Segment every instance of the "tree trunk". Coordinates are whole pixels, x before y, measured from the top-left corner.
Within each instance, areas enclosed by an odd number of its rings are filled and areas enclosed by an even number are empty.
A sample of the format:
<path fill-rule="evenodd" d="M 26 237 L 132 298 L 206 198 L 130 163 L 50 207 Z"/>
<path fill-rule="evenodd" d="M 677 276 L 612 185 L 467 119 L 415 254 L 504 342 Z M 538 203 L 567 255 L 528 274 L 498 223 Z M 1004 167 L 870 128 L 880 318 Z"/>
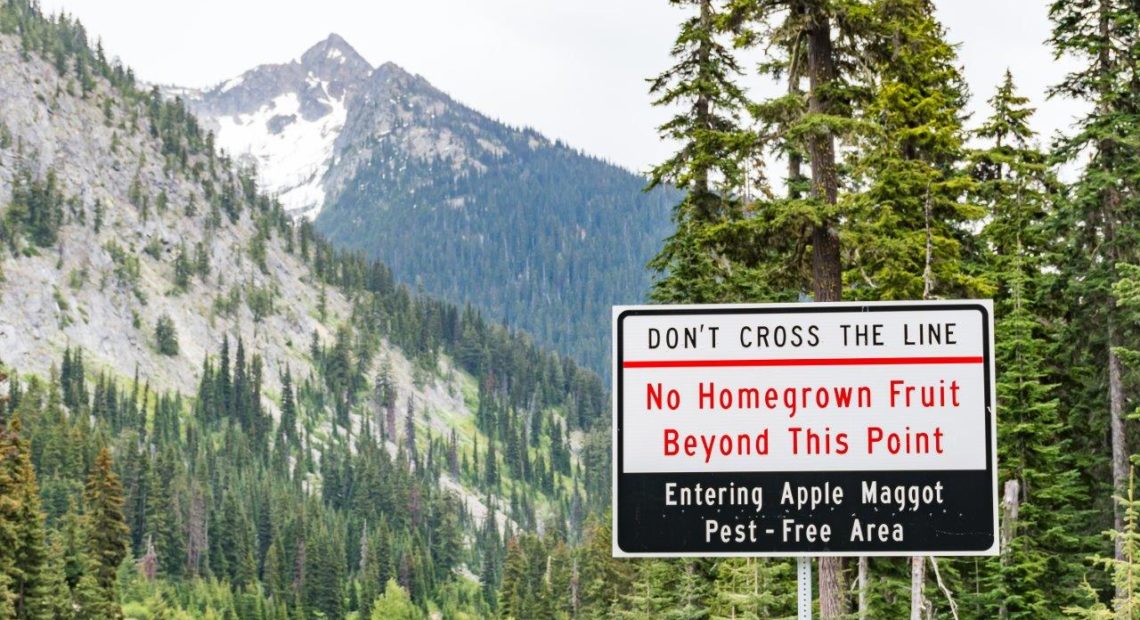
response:
<path fill-rule="evenodd" d="M 822 2 L 813 2 L 808 6 L 809 16 L 807 35 L 809 92 L 808 109 L 810 114 L 826 114 L 831 110 L 830 102 L 825 94 L 828 86 L 835 78 L 835 66 L 831 36 L 830 19 Z M 819 302 L 840 301 L 842 288 L 838 234 L 833 222 L 825 216 L 812 232 L 812 267 L 814 300 Z M 837 199 L 838 183 L 833 136 L 828 131 L 812 135 L 807 144 L 811 167 L 813 197 L 828 205 L 834 205 Z M 839 617 L 845 613 L 842 580 L 842 559 L 825 557 L 819 559 L 819 587 L 820 617 L 825 620 Z"/>
<path fill-rule="evenodd" d="M 869 612 L 867 602 L 867 583 L 869 576 L 869 559 L 865 556 L 859 556 L 858 561 L 858 620 L 867 620 Z"/>
<path fill-rule="evenodd" d="M 1114 492 L 1123 495 L 1128 475 L 1128 455 L 1125 436 L 1124 421 L 1124 402 L 1121 361 L 1115 351 L 1116 346 L 1120 346 L 1119 337 L 1111 312 L 1115 305 L 1110 302 L 1110 315 L 1107 323 L 1108 335 L 1108 381 L 1112 454 L 1112 473 Z M 1122 507 L 1116 502 L 1114 512 L 1114 529 L 1118 532 L 1124 532 L 1124 517 Z M 1123 537 L 1118 536 L 1115 540 L 1115 556 L 1117 560 L 1124 560 Z"/>
<path fill-rule="evenodd" d="M 712 219 L 714 215 L 709 194 L 709 178 L 707 165 L 701 165 L 694 170 L 693 191 L 702 218 L 708 221 Z M 694 111 L 696 119 L 696 125 L 703 130 L 711 129 L 712 124 L 710 118 L 711 112 L 710 101 L 704 91 L 700 89 L 694 104 Z M 711 32 L 712 28 L 711 0 L 700 0 L 700 29 L 704 32 Z M 709 41 L 700 42 L 697 52 L 699 66 L 698 71 L 704 80 L 710 57 Z"/>
<path fill-rule="evenodd" d="M 1118 329 L 1115 323 L 1115 300 L 1110 296 L 1107 302 L 1107 319 L 1106 323 L 1108 354 L 1108 387 L 1112 460 L 1111 465 L 1114 494 L 1123 495 L 1127 476 L 1128 458 L 1124 425 L 1124 405 L 1121 362 L 1113 349 L 1121 344 Z M 1106 249 L 1105 258 L 1110 274 L 1114 274 L 1117 260 L 1115 248 L 1115 225 L 1120 199 L 1118 191 L 1111 187 L 1106 189 L 1102 198 L 1101 215 L 1103 230 L 1103 245 Z M 1098 30 L 1102 40 L 1098 55 L 1098 71 L 1103 74 L 1111 74 L 1114 62 L 1109 50 L 1109 41 L 1112 35 L 1111 20 L 1112 4 L 1102 0 L 1098 6 Z M 1111 170 L 1113 165 L 1115 146 L 1111 139 L 1105 138 L 1099 142 L 1100 157 Z M 1124 518 L 1122 507 L 1114 502 L 1114 530 L 1123 532 Z M 1122 538 L 1116 537 L 1114 558 L 1119 561 L 1124 559 Z M 1105 101 L 1111 93 L 1101 92 L 1098 112 L 1107 113 L 1109 104 Z M 1118 599 L 1123 593 L 1118 585 L 1116 594 Z"/>
<path fill-rule="evenodd" d="M 1020 497 L 1020 481 L 1015 478 L 1006 481 L 1004 485 L 1004 491 L 1001 504 L 1000 553 L 1000 562 L 1003 567 L 1008 564 L 1008 558 L 1009 546 L 1016 533 L 1017 521 L 1019 513 Z M 1008 618 L 1008 608 L 1007 603 L 1004 599 L 999 607 L 999 617 L 1003 619 Z"/>
<path fill-rule="evenodd" d="M 923 594 L 923 586 L 925 578 L 925 558 L 921 556 L 915 556 L 911 558 L 911 599 L 910 620 L 922 620 L 922 615 L 925 605 Z"/>
<path fill-rule="evenodd" d="M 807 38 L 808 44 L 808 67 L 809 87 L 808 110 L 810 114 L 828 114 L 832 107 L 827 89 L 835 79 L 835 62 L 832 43 L 830 18 L 822 2 L 812 2 L 809 6 Z M 824 216 L 812 232 L 812 267 L 815 301 L 838 301 L 841 297 L 841 279 L 839 238 L 833 219 Z M 813 197 L 829 206 L 837 203 L 838 179 L 835 157 L 834 138 L 829 131 L 813 133 L 808 142 L 808 150 L 811 166 Z M 821 580 L 825 573 L 821 564 Z"/>

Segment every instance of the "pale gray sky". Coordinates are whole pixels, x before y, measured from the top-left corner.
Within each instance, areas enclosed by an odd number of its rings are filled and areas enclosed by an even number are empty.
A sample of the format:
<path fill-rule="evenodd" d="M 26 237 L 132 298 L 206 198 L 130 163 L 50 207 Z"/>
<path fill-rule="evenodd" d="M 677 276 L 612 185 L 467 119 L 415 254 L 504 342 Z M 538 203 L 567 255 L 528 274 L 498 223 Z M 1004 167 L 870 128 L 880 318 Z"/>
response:
<path fill-rule="evenodd" d="M 66 11 L 82 19 L 92 36 L 101 36 L 109 53 L 120 57 L 142 80 L 191 86 L 214 84 L 259 64 L 288 61 L 331 32 L 340 34 L 374 65 L 390 60 L 422 76 L 458 100 L 510 124 L 530 126 L 588 152 L 641 172 L 669 155 L 670 146 L 657 140 L 655 128 L 666 116 L 666 111 L 651 108 L 645 80 L 669 65 L 668 52 L 684 12 L 660 0 L 325 0 L 316 3 L 281 0 L 40 0 L 46 12 Z M 1037 124 L 1047 135 L 1068 126 L 1080 106 L 1068 101 L 1045 101 L 1045 89 L 1059 80 L 1064 63 L 1055 62 L 1045 42 L 1049 32 L 1045 0 L 935 0 L 952 41 L 960 43 L 961 60 L 973 94 L 972 109 L 984 116 L 986 102 L 1007 66 L 1011 68 L 1020 87 L 1039 108 Z"/>

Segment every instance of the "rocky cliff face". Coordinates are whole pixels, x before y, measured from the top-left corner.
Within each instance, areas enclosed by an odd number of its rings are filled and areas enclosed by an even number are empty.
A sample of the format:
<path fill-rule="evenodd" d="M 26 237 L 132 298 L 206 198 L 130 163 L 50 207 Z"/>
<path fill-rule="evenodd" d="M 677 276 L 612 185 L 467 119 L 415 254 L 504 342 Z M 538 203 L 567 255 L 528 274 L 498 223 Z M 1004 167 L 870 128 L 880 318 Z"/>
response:
<path fill-rule="evenodd" d="M 14 239 L 10 226 L 4 229 L 3 244 L 19 249 L 15 257 L 5 247 L 0 262 L 0 362 L 25 372 L 47 373 L 67 346 L 82 348 L 93 367 L 109 369 L 121 377 L 130 377 L 138 369 L 154 388 L 192 393 L 200 377 L 203 358 L 217 351 L 224 337 L 242 338 L 250 350 L 261 352 L 265 364 L 264 381 L 271 392 L 278 389 L 279 375 L 287 367 L 301 377 L 313 363 L 307 349 L 314 336 L 327 341 L 351 312 L 350 302 L 339 290 L 318 285 L 310 269 L 280 234 L 259 241 L 259 224 L 247 209 L 235 221 L 211 208 L 210 192 L 241 191 L 242 179 L 225 170 L 225 161 L 191 155 L 184 172 L 145 125 L 146 101 L 124 101 L 103 79 L 96 79 L 91 93 L 81 96 L 73 79 L 61 77 L 53 66 L 35 57 L 23 60 L 17 40 L 0 34 L 0 194 L 0 216 L 10 221 L 14 190 L 28 178 L 42 184 L 49 177 L 64 203 L 57 243 L 42 248 Z M 413 385 L 411 365 L 400 350 L 386 345 L 380 357 L 390 361 L 402 405 L 410 398 L 439 410 L 467 412 L 460 394 L 462 376 L 450 383 L 440 380 Z M 154 326 L 163 315 L 172 318 L 181 351 L 175 357 L 160 355 L 155 344 Z M 203 260 L 208 273 L 191 277 L 184 290 L 176 286 L 177 257 L 182 253 Z M 217 184 L 208 180 L 209 170 L 219 171 Z"/>

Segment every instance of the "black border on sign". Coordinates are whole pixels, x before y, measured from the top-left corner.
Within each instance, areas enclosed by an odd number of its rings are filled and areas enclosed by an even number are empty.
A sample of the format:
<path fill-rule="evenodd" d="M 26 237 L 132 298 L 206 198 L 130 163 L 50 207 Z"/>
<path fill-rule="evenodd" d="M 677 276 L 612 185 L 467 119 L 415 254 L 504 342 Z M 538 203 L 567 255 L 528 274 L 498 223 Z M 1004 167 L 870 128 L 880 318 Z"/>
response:
<path fill-rule="evenodd" d="M 612 552 L 615 557 L 847 557 L 853 556 L 886 557 L 935 555 L 948 556 L 989 556 L 998 554 L 998 511 L 995 449 L 996 431 L 994 391 L 994 373 L 992 319 L 990 309 L 976 299 L 958 302 L 948 301 L 914 302 L 838 302 L 704 305 L 696 304 L 629 307 L 613 316 L 614 343 L 613 414 L 614 434 L 611 509 L 611 530 Z M 808 314 L 929 311 L 976 310 L 982 316 L 983 365 L 985 410 L 986 472 L 991 481 L 992 511 L 991 547 L 984 549 L 945 549 L 882 551 L 868 550 L 864 551 L 756 552 L 631 552 L 620 549 L 618 531 L 618 500 L 619 480 L 624 470 L 624 416 L 623 405 L 624 319 L 628 316 L 722 315 L 729 314 Z M 875 470 L 858 470 L 844 473 L 858 473 L 870 476 L 885 472 Z M 717 472 L 727 474 L 743 472 Z"/>

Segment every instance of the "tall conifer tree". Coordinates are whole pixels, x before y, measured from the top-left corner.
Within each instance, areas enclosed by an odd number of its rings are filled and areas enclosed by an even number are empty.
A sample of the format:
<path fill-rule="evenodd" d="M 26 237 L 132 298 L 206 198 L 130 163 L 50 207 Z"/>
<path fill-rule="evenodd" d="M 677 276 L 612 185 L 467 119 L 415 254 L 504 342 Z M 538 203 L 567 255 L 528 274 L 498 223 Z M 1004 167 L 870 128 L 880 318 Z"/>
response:
<path fill-rule="evenodd" d="M 48 594 L 45 584 L 46 554 L 44 526 L 38 487 L 27 440 L 21 436 L 21 418 L 17 415 L 10 421 L 7 429 L 0 429 L 0 567 L 5 573 L 5 585 L 12 604 L 12 618 L 23 619 L 43 617 L 43 608 Z"/>
<path fill-rule="evenodd" d="M 1136 338 L 1136 325 L 1119 311 L 1111 287 L 1120 279 L 1119 266 L 1140 259 L 1140 148 L 1140 62 L 1140 6 L 1130 0 L 1055 1 L 1049 6 L 1053 29 L 1051 41 L 1057 55 L 1074 56 L 1079 66 L 1054 87 L 1051 93 L 1088 102 L 1092 108 L 1078 123 L 1075 131 L 1057 144 L 1055 156 L 1062 161 L 1083 163 L 1081 173 L 1059 209 L 1058 222 L 1068 241 L 1060 266 L 1063 279 L 1062 296 L 1070 301 L 1064 315 L 1068 328 L 1064 335 L 1070 367 L 1088 369 L 1066 386 L 1063 409 L 1069 411 L 1077 424 L 1082 419 L 1094 421 L 1084 437 L 1102 437 L 1106 428 L 1110 445 L 1090 441 L 1084 447 L 1091 453 L 1110 453 L 1109 460 L 1090 464 L 1093 478 L 1111 480 L 1112 488 L 1104 490 L 1103 497 L 1122 496 L 1127 482 L 1129 453 L 1126 399 L 1136 386 L 1130 385 L 1119 354 L 1120 347 Z M 1124 530 L 1124 506 L 1118 503 L 1112 508 L 1114 531 Z M 1123 541 L 1116 538 L 1115 559 L 1123 559 Z"/>
<path fill-rule="evenodd" d="M 1050 382 L 1048 363 L 1050 343 L 1056 335 L 1047 318 L 1053 308 L 1048 294 L 1055 279 L 1048 269 L 1054 238 L 1047 224 L 1058 188 L 1045 154 L 1037 149 L 1030 121 L 1034 111 L 1016 89 L 1009 71 L 989 102 L 993 111 L 975 133 L 986 145 L 973 154 L 974 200 L 985 207 L 990 216 L 981 233 L 989 276 L 996 286 L 995 297 L 999 419 L 1002 440 L 998 450 L 999 480 L 1004 484 L 1001 557 L 986 564 L 980 579 L 988 584 L 962 602 L 979 616 L 998 615 L 1008 618 L 1036 618 L 1046 616 L 1062 606 L 1072 603 L 1083 575 L 1079 567 L 1064 559 L 1081 553 L 1081 522 L 1092 516 L 1079 506 L 1087 503 L 1072 454 L 1071 431 L 1062 422 L 1055 385 Z"/>
<path fill-rule="evenodd" d="M 87 480 L 85 495 L 85 511 L 87 544 L 93 564 L 93 574 L 95 581 L 106 597 L 108 617 L 116 618 L 121 617 L 121 610 L 117 604 L 116 577 L 119 565 L 126 556 L 129 531 L 123 513 L 123 489 L 118 477 L 113 471 L 110 453 L 106 447 L 99 451 Z"/>
<path fill-rule="evenodd" d="M 674 211 L 675 231 L 649 265 L 662 275 L 654 285 L 653 296 L 656 300 L 693 303 L 719 301 L 715 284 L 722 276 L 723 257 L 708 239 L 707 226 L 726 220 L 740 205 L 736 193 L 743 183 L 739 154 L 749 138 L 740 126 L 740 115 L 745 105 L 744 94 L 734 81 L 741 71 L 725 41 L 723 4 L 714 0 L 671 0 L 672 4 L 694 9 L 695 13 L 684 21 L 672 51 L 675 64 L 650 82 L 650 92 L 657 97 L 655 105 L 680 108 L 674 116 L 658 129 L 662 137 L 679 142 L 681 146 L 675 154 L 652 170 L 649 188 L 670 183 L 687 193 Z"/>

